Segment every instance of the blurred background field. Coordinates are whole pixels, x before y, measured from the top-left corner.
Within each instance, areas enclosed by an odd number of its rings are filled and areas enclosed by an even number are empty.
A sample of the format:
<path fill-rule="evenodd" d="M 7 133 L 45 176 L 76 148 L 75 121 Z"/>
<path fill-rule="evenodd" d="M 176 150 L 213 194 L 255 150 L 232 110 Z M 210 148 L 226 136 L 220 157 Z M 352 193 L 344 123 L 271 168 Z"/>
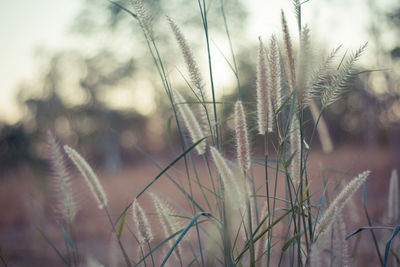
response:
<path fill-rule="evenodd" d="M 60 260 L 38 230 L 39 227 L 55 244 L 63 246 L 63 237 L 52 212 L 50 181 L 53 177 L 47 162 L 46 132 L 50 129 L 58 136 L 61 142 L 75 148 L 87 158 L 97 172 L 109 196 L 111 213 L 115 215 L 161 170 L 145 156 L 150 156 L 163 168 L 181 152 L 172 113 L 137 23 L 117 6 L 105 1 L 42 1 L 0 2 L 0 8 L 7 15 L 0 17 L 0 59 L 0 255 L 11 266 L 62 266 Z M 329 107 L 324 114 L 334 147 L 332 153 L 322 153 L 318 139 L 313 143 L 309 164 L 312 186 L 316 191 L 324 181 L 347 179 L 368 168 L 373 172 L 367 184 L 368 204 L 374 223 L 385 224 L 388 183 L 391 170 L 400 167 L 400 8 L 398 1 L 379 1 L 311 0 L 303 5 L 303 20 L 310 26 L 314 53 L 318 55 L 326 53 L 341 44 L 351 52 L 368 40 L 368 47 L 358 66 L 360 73 L 342 100 Z M 226 0 L 226 12 L 238 65 L 245 105 L 252 110 L 255 93 L 255 72 L 258 36 L 268 37 L 272 33 L 280 34 L 279 16 L 281 7 L 286 12 L 294 39 L 298 39 L 291 1 Z M 190 94 L 184 81 L 185 71 L 180 53 L 165 22 L 165 13 L 173 18 L 182 28 L 193 47 L 203 73 L 207 74 L 207 60 L 197 1 L 172 0 L 144 0 L 152 14 L 155 34 L 174 86 Z M 209 16 L 216 90 L 219 116 L 226 118 L 221 125 L 227 153 L 234 151 L 229 141 L 232 136 L 232 104 L 236 99 L 236 80 L 224 58 L 229 55 L 229 47 L 219 10 L 221 1 L 209 1 Z M 110 238 L 105 218 L 92 199 L 86 195 L 86 185 L 80 184 L 82 178 L 75 171 L 81 210 L 77 217 L 76 225 L 82 251 L 101 262 L 107 262 Z M 164 176 L 152 190 L 185 207 L 184 199 Z M 262 158 L 262 141 L 256 138 L 252 140 L 253 158 Z M 358 256 L 370 262 L 377 262 L 376 256 L 361 246 Z M 366 224 L 360 211 L 360 220 L 347 226 L 351 230 Z M 170 174 L 179 177 L 184 168 L 180 161 Z M 134 254 L 136 244 L 126 241 L 127 248 Z M 122 0 L 116 2 L 129 8 L 131 2 Z M 371 236 L 364 232 L 361 239 L 370 242 Z M 355 203 L 362 201 L 359 193 L 355 198 Z M 255 172 L 263 172 L 255 166 Z M 207 172 L 200 167 L 199 173 Z"/>

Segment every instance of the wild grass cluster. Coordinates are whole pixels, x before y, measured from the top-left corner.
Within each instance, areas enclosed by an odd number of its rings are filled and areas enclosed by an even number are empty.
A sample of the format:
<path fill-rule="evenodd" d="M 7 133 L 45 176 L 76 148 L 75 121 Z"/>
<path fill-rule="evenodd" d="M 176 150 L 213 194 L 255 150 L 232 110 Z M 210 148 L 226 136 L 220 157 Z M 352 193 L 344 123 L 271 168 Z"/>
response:
<path fill-rule="evenodd" d="M 281 14 L 282 31 L 271 36 L 249 41 L 258 42 L 257 72 L 252 101 L 243 101 L 239 78 L 237 82 L 237 101 L 233 103 L 234 111 L 229 117 L 221 117 L 219 110 L 220 100 L 216 98 L 210 37 L 206 1 L 198 1 L 208 59 L 208 71 L 203 74 L 182 28 L 170 17 L 166 16 L 165 23 L 170 26 L 171 37 L 176 39 L 176 49 L 180 49 L 186 70 L 183 74 L 188 80 L 186 91 L 176 88 L 168 73 L 168 63 L 163 59 L 152 23 L 151 13 L 140 0 L 134 0 L 130 7 L 114 3 L 139 23 L 156 70 L 169 101 L 179 137 L 181 152 L 128 203 L 118 211 L 109 211 L 107 194 L 95 172 L 75 148 L 61 145 L 52 133 L 48 134 L 50 156 L 55 175 L 54 180 L 57 198 L 55 203 L 62 227 L 67 249 L 54 248 L 63 263 L 67 266 L 82 266 L 85 261 L 78 248 L 79 240 L 75 234 L 74 219 L 78 211 L 67 163 L 72 162 L 88 186 L 92 196 L 109 220 L 109 228 L 119 252 L 115 252 L 118 263 L 101 263 L 108 266 L 258 266 L 355 266 L 354 251 L 350 249 L 352 236 L 361 234 L 364 229 L 372 234 L 375 242 L 370 245 L 384 267 L 393 258 L 398 264 L 398 256 L 391 243 L 400 228 L 399 226 L 364 226 L 352 233 L 346 225 L 346 206 L 357 192 L 373 175 L 367 170 L 342 183 L 340 192 L 332 190 L 333 184 L 328 183 L 318 190 L 311 184 L 321 178 L 308 175 L 308 161 L 315 137 L 319 136 L 324 152 L 331 152 L 333 146 L 323 118 L 323 112 L 351 88 L 351 80 L 357 73 L 356 63 L 367 45 L 363 44 L 354 52 L 342 52 L 341 47 L 334 48 L 325 58 L 315 58 L 310 27 L 301 23 L 301 1 L 294 1 L 299 40 L 293 38 L 283 10 Z M 182 194 L 187 203 L 174 203 L 152 191 L 152 186 L 160 179 L 169 179 L 177 190 L 172 194 Z M 388 219 L 392 225 L 399 217 L 397 172 L 393 171 L 388 200 Z M 236 77 L 240 77 L 227 23 L 225 23 L 228 41 L 231 46 L 231 55 L 225 58 Z M 222 124 L 229 120 L 234 120 L 233 137 L 225 141 L 221 132 Z M 385 248 L 375 239 L 376 232 L 383 230 L 393 232 Z M 252 142 L 257 135 L 262 137 L 263 155 L 256 154 Z M 179 180 L 169 173 L 177 162 L 184 162 Z M 365 203 L 355 202 L 357 207 L 363 208 L 370 223 Z M 254 168 L 263 168 L 263 176 L 255 176 Z M 222 16 L 226 19 L 224 2 L 220 0 Z M 236 153 L 229 153 L 230 142 L 234 144 Z M 134 245 L 136 251 L 127 250 L 127 242 Z M 248 120 L 256 121 L 256 128 L 250 128 Z M 134 226 L 132 231 L 128 231 L 126 225 L 128 221 Z M 206 175 L 199 175 L 198 168 L 206 169 Z M 329 200 L 326 196 L 328 192 L 332 193 Z M 143 200 L 151 198 L 152 204 Z"/>

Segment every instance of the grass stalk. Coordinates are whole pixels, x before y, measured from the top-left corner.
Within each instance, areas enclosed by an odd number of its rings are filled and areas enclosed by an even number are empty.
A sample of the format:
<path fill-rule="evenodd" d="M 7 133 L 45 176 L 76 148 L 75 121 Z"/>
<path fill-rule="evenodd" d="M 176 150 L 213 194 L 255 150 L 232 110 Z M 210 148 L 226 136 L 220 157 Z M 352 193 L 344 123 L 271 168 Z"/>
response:
<path fill-rule="evenodd" d="M 216 104 L 215 92 L 213 74 L 211 55 L 208 26 L 207 15 L 207 11 L 205 3 L 205 0 L 201 1 L 202 0 L 198 0 L 199 7 L 203 24 L 204 31 L 206 40 L 208 59 L 209 73 L 210 77 L 210 81 L 212 93 L 212 97 L 214 113 L 215 125 L 216 145 L 217 149 L 220 149 L 220 144 L 218 128 L 218 122 Z"/>
<path fill-rule="evenodd" d="M 268 158 L 269 154 L 268 147 L 268 132 L 264 132 L 264 155 L 265 173 L 266 191 L 267 205 L 267 209 L 268 215 L 270 215 L 271 211 L 270 202 L 269 186 L 268 165 Z M 271 266 L 270 265 L 270 261 L 271 253 L 270 254 L 271 249 L 272 241 L 271 243 L 272 235 L 272 228 L 268 233 L 267 239 L 271 241 L 269 243 L 268 241 L 267 252 L 267 267 Z M 268 228 L 271 224 L 271 217 L 272 216 L 268 216 Z"/>
<path fill-rule="evenodd" d="M 125 262 L 128 267 L 130 267 L 132 266 L 128 255 L 119 237 L 114 224 L 111 217 L 109 212 L 106 206 L 104 206 L 103 209 L 104 210 L 106 214 L 110 224 L 111 224 L 112 230 L 113 235 L 114 235 L 117 240 L 119 246 L 123 255 Z"/>
<path fill-rule="evenodd" d="M 372 237 L 375 249 L 378 256 L 379 262 L 380 260 L 381 265 L 383 265 L 383 259 L 381 253 L 379 249 L 378 243 L 374 230 L 371 228 L 369 229 Z M 369 227 L 372 227 L 372 223 L 366 206 L 365 203 L 363 203 L 363 207 L 365 215 L 367 219 Z"/>

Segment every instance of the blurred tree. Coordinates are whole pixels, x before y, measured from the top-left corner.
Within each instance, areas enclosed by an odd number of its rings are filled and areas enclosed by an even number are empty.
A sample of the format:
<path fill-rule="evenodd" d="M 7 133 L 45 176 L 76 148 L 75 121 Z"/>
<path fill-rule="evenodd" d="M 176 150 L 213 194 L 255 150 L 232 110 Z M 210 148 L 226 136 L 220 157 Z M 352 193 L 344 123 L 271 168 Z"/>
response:
<path fill-rule="evenodd" d="M 109 52 L 105 51 L 89 58 L 85 58 L 76 52 L 64 52 L 53 55 L 50 60 L 48 70 L 41 84 L 37 85 L 42 89 L 40 97 L 28 97 L 24 98 L 24 94 L 32 88 L 27 87 L 21 88 L 20 101 L 26 105 L 28 114 L 23 121 L 23 129 L 27 136 L 27 145 L 29 158 L 44 158 L 46 154 L 45 137 L 48 129 L 53 129 L 58 136 L 71 145 L 76 146 L 85 153 L 91 153 L 95 159 L 103 157 L 104 166 L 110 171 L 116 170 L 120 166 L 119 133 L 128 130 L 132 130 L 131 125 L 137 125 L 134 135 L 141 136 L 146 140 L 145 135 L 138 129 L 145 129 L 146 119 L 134 110 L 126 111 L 116 110 L 108 106 L 100 97 L 103 90 L 108 90 L 108 87 L 118 86 L 124 79 L 130 78 L 134 69 L 132 60 L 121 62 L 117 61 Z M 83 101 L 69 97 L 78 103 L 73 104 L 66 102 L 62 95 L 69 85 L 73 87 L 71 92 L 79 96 L 79 92 L 84 93 Z M 80 67 L 74 70 L 67 65 L 73 60 L 78 61 L 73 64 Z M 68 79 L 76 75 L 75 83 Z M 114 68 L 111 66 L 119 66 Z"/>
<path fill-rule="evenodd" d="M 167 129 L 167 117 L 170 111 L 166 103 L 165 93 L 161 89 L 160 82 L 154 78 L 155 70 L 137 22 L 119 7 L 111 2 L 87 0 L 82 9 L 72 23 L 71 32 L 79 38 L 82 47 L 72 51 L 63 51 L 48 55 L 48 63 L 44 70 L 43 79 L 37 84 L 32 84 L 21 86 L 18 98 L 26 113 L 21 125 L 13 126 L 3 126 L 0 131 L 1 136 L 0 157 L 7 162 L 9 158 L 16 158 L 15 162 L 22 160 L 43 159 L 46 154 L 45 138 L 47 129 L 51 129 L 67 143 L 74 146 L 79 146 L 79 150 L 95 159 L 103 159 L 104 166 L 111 171 L 117 169 L 120 164 L 121 153 L 124 157 L 135 154 L 127 149 L 135 142 L 149 150 L 162 150 L 165 144 L 154 140 L 166 140 L 158 137 Z M 174 64 L 181 58 L 177 56 L 180 52 L 167 27 L 163 14 L 168 14 L 176 19 L 188 31 L 201 33 L 201 21 L 200 12 L 191 12 L 197 8 L 197 3 L 180 0 L 174 1 L 163 1 L 155 0 L 145 2 L 151 13 L 155 29 L 157 41 L 161 43 L 160 48 L 165 61 Z M 157 87 L 160 93 L 153 94 L 157 103 L 157 115 L 150 118 L 144 117 L 140 111 L 135 108 L 135 99 L 132 99 L 132 108 L 122 108 L 110 95 L 124 87 L 133 91 L 142 90 L 147 91 Z M 246 12 L 239 0 L 225 2 L 225 9 L 229 17 L 241 17 L 230 21 L 231 34 L 236 34 L 244 29 Z M 211 30 L 215 36 L 225 34 L 219 6 L 223 1 L 210 1 L 208 6 Z M 134 83 L 139 79 L 151 81 L 152 85 L 145 88 Z M 161 132 L 156 130 L 155 123 L 164 122 Z M 130 1 L 116 1 L 121 5 L 130 8 Z M 202 46 L 197 40 L 192 43 L 195 50 Z M 39 89 L 39 95 L 33 93 Z M 139 63 L 141 68 L 134 68 Z M 201 39 L 203 45 L 206 39 Z M 157 116 L 163 118 L 157 120 Z"/>

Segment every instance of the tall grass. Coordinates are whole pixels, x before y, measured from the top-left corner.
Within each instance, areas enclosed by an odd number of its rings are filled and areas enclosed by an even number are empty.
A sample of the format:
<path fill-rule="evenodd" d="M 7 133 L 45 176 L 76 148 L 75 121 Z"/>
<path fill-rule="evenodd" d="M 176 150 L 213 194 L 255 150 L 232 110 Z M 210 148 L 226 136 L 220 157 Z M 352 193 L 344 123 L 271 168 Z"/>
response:
<path fill-rule="evenodd" d="M 175 38 L 187 68 L 188 84 L 188 93 L 192 92 L 194 101 L 188 103 L 174 87 L 168 75 L 167 64 L 160 53 L 149 14 L 141 0 L 133 0 L 133 7 L 125 7 L 113 2 L 133 17 L 140 25 L 151 57 L 171 106 L 171 110 L 178 130 L 181 152 L 165 169 L 160 167 L 160 173 L 125 206 L 117 216 L 111 216 L 107 208 L 107 197 L 96 175 L 84 159 L 73 148 L 65 147 L 66 152 L 83 176 L 100 207 L 106 214 L 127 266 L 163 266 L 167 264 L 172 266 L 325 266 L 332 259 L 331 265 L 346 266 L 352 261 L 346 239 L 346 223 L 343 216 L 345 205 L 368 178 L 370 171 L 362 172 L 347 183 L 342 191 L 329 203 L 324 193 L 332 190 L 328 188 L 315 189 L 310 183 L 321 178 L 309 175 L 307 166 L 315 135 L 319 133 L 328 150 L 332 150 L 332 143 L 323 121 L 322 112 L 340 97 L 351 85 L 351 79 L 355 74 L 355 64 L 365 48 L 366 44 L 352 54 L 335 59 L 339 51 L 339 47 L 324 59 L 312 58 L 312 46 L 309 27 L 301 24 L 301 3 L 294 0 L 300 38 L 297 43 L 291 36 L 284 12 L 281 13 L 282 32 L 271 36 L 267 48 L 260 37 L 257 68 L 257 80 L 254 84 L 256 98 L 251 102 L 242 102 L 240 80 L 224 7 L 224 1 L 220 2 L 232 59 L 230 64 L 237 80 L 238 95 L 234 114 L 227 118 L 220 118 L 213 77 L 213 65 L 208 24 L 208 8 L 205 0 L 198 2 L 208 60 L 208 79 L 204 79 L 193 52 L 182 31 L 173 18 L 167 17 L 166 21 L 171 27 L 171 38 Z M 164 174 L 175 184 L 176 194 L 182 194 L 187 202 L 176 205 L 181 211 L 171 208 L 166 200 L 152 192 L 152 187 Z M 223 120 L 235 119 L 234 139 L 237 154 L 232 158 L 227 156 L 220 130 Z M 260 156 L 252 153 L 251 144 L 253 129 L 249 129 L 246 121 L 253 118 L 258 124 L 256 133 L 264 137 L 264 155 Z M 125 223 L 131 217 L 136 226 L 131 242 L 135 242 L 139 252 L 135 255 L 126 249 L 120 238 L 127 233 Z M 183 160 L 185 182 L 177 182 L 168 172 L 177 162 Z M 399 217 L 393 207 L 398 207 L 398 190 L 391 189 L 389 218 Z M 144 194 L 151 194 L 155 209 L 147 211 L 138 204 Z M 305 113 L 311 108 L 314 121 L 310 136 L 306 130 L 310 122 Z M 67 266 L 80 265 L 75 261 L 64 260 Z M 255 174 L 260 165 L 264 170 L 262 177 Z M 156 225 L 163 230 L 163 234 L 152 231 Z M 207 177 L 199 174 L 199 168 L 206 169 Z M 397 187 L 397 177 L 391 184 Z M 368 229 L 373 233 L 374 228 L 371 224 Z M 212 93 L 209 100 L 207 90 Z M 330 240 L 336 246 L 329 246 Z M 375 241 L 378 254 L 380 249 Z M 133 216 L 125 216 L 132 212 Z"/>

